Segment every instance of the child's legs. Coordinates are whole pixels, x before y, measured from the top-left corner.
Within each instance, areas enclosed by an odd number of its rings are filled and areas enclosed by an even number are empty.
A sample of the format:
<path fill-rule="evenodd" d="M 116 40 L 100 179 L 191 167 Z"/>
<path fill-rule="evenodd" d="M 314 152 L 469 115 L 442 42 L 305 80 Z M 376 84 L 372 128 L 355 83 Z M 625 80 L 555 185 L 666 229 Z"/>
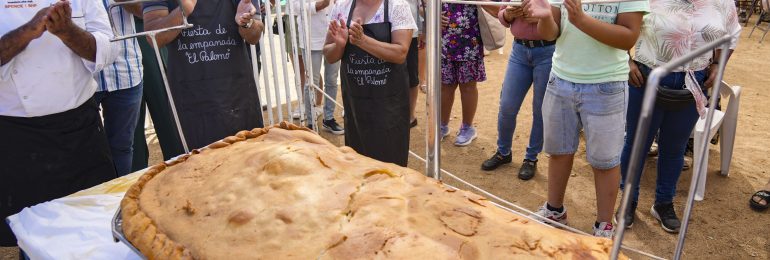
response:
<path fill-rule="evenodd" d="M 460 84 L 460 88 L 462 111 L 462 123 L 466 125 L 472 125 L 477 108 L 478 102 L 478 94 L 477 83 L 474 81 Z"/>
<path fill-rule="evenodd" d="M 579 130 L 581 126 L 580 119 L 576 109 L 577 105 L 574 98 L 575 94 L 574 84 L 560 79 L 558 77 L 551 75 L 547 87 L 542 106 L 544 142 L 544 152 L 550 154 L 548 176 L 548 202 L 551 206 L 558 207 L 562 207 L 567 183 L 571 172 L 574 154 L 577 150 L 579 141 Z"/>
<path fill-rule="evenodd" d="M 586 140 L 586 146 L 587 160 L 594 170 L 597 201 L 597 221 L 602 222 L 609 222 L 613 213 L 620 179 L 620 159 L 624 145 L 625 123 L 625 114 L 627 107 L 627 82 L 609 82 L 596 84 L 580 84 L 581 102 L 579 110 Z"/>
<path fill-rule="evenodd" d="M 455 91 L 459 84 L 458 73 L 460 72 L 457 70 L 458 62 L 447 60 L 442 60 L 441 67 L 442 84 L 441 95 L 441 124 L 445 125 L 449 123 L 452 108 L 455 96 Z"/>

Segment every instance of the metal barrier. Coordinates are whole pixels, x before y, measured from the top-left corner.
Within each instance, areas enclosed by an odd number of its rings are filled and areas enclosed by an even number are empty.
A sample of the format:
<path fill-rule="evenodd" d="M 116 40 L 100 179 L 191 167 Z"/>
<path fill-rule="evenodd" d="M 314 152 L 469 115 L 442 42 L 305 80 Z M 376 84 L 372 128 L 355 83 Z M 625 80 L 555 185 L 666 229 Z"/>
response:
<path fill-rule="evenodd" d="M 148 36 L 151 40 L 153 49 L 159 66 L 163 82 L 168 98 L 174 119 L 182 144 L 183 148 L 186 153 L 190 151 L 181 126 L 180 123 L 177 111 L 168 81 L 164 65 L 157 43 L 156 35 L 159 33 L 175 30 L 180 30 L 190 28 L 194 25 L 188 23 L 186 15 L 181 7 L 180 9 L 183 23 L 177 26 L 127 35 L 119 35 L 113 19 L 111 9 L 124 5 L 151 2 L 158 2 L 158 0 L 135 0 L 133 1 L 118 2 L 109 5 L 107 11 L 111 27 L 115 37 L 111 40 L 112 42 L 144 36 Z M 180 7 L 181 5 L 181 0 L 176 0 Z"/>

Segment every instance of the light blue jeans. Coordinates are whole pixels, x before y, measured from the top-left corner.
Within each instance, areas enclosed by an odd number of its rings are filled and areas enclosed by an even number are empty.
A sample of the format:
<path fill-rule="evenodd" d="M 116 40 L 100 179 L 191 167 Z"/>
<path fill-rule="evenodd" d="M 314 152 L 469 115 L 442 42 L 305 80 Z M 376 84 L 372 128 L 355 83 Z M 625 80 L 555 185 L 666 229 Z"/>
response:
<path fill-rule="evenodd" d="M 624 142 L 626 112 L 628 100 L 628 81 L 620 81 L 589 84 L 574 83 L 560 78 L 552 74 L 549 80 L 543 106 L 544 136 L 544 152 L 553 155 L 560 155 L 573 154 L 578 150 L 580 129 L 583 129 L 586 142 L 586 148 L 587 160 L 591 166 L 597 169 L 607 170 L 620 165 L 620 160 Z"/>
<path fill-rule="evenodd" d="M 323 57 L 323 51 L 319 50 L 311 50 L 311 55 L 313 74 L 313 84 L 316 86 L 320 86 L 321 74 L 321 68 L 323 65 L 324 71 L 324 82 L 323 89 L 326 94 L 332 97 L 336 97 L 338 89 L 338 77 L 340 66 L 340 62 L 332 63 L 334 64 L 327 63 Z M 330 120 L 334 118 L 335 104 L 326 97 L 324 97 L 323 120 Z M 308 87 L 305 94 L 307 98 L 309 96 L 312 102 L 305 102 L 305 108 L 307 112 L 307 116 L 310 116 L 310 105 L 316 103 L 314 99 L 315 95 L 312 87 Z"/>
<path fill-rule="evenodd" d="M 555 45 L 531 48 L 520 44 L 513 44 L 500 96 L 500 105 L 498 115 L 498 127 L 497 152 L 503 155 L 511 154 L 512 141 L 516 126 L 517 116 L 524 100 L 531 86 L 533 86 L 533 118 L 528 146 L 526 152 L 525 159 L 537 162 L 537 157 L 543 148 L 543 129 L 542 106 L 551 67 Z"/>

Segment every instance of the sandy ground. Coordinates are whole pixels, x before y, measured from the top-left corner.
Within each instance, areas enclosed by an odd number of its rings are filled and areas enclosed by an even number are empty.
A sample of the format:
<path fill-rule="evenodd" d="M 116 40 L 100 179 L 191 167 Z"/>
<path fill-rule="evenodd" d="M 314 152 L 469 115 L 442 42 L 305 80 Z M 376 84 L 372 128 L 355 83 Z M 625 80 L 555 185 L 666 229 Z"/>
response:
<path fill-rule="evenodd" d="M 751 194 L 765 184 L 769 178 L 770 130 L 770 107 L 764 102 L 770 99 L 770 92 L 760 90 L 769 84 L 770 39 L 763 45 L 758 44 L 758 36 L 747 38 L 750 27 L 744 29 L 738 48 L 729 64 L 725 78 L 729 84 L 743 86 L 739 122 L 739 129 L 729 178 L 719 175 L 719 146 L 711 146 L 706 199 L 695 204 L 684 255 L 685 259 L 770 259 L 770 219 L 767 213 L 758 213 L 749 209 L 747 201 Z M 514 162 L 489 174 L 480 170 L 480 164 L 495 152 L 497 114 L 501 84 L 511 45 L 507 45 L 503 56 L 494 51 L 486 60 L 489 80 L 479 85 L 480 102 L 475 123 L 480 136 L 470 147 L 453 147 L 454 134 L 445 140 L 441 152 L 442 167 L 468 181 L 501 197 L 531 210 L 535 210 L 545 201 L 547 180 L 547 155 L 541 155 L 538 174 L 530 181 L 522 181 L 515 177 L 529 137 L 528 131 L 532 121 L 531 94 L 527 98 L 518 118 L 513 148 Z M 634 227 L 628 231 L 624 244 L 667 258 L 672 257 L 678 236 L 664 232 L 649 213 L 654 194 L 655 172 L 655 158 L 648 158 L 643 178 L 639 209 Z M 595 195 L 593 178 L 590 167 L 586 162 L 584 146 L 580 146 L 566 197 L 566 205 L 570 211 L 570 223 L 576 228 L 589 232 L 595 218 Z M 417 112 L 420 124 L 412 130 L 411 149 L 418 154 L 425 155 L 425 119 L 424 96 L 420 95 Z M 675 202 L 678 215 L 682 215 L 692 172 L 687 170 L 681 177 Z M 160 162 L 161 158 L 159 146 L 153 135 L 148 135 L 152 164 Z M 460 123 L 460 105 L 457 97 L 450 126 L 456 131 Z M 16 248 L 0 248 L 0 259 L 16 259 L 18 253 Z M 409 167 L 424 172 L 426 165 L 410 156 Z M 343 145 L 343 138 L 322 132 L 323 136 L 339 145 Z M 455 181 L 445 179 L 449 183 L 465 189 Z"/>

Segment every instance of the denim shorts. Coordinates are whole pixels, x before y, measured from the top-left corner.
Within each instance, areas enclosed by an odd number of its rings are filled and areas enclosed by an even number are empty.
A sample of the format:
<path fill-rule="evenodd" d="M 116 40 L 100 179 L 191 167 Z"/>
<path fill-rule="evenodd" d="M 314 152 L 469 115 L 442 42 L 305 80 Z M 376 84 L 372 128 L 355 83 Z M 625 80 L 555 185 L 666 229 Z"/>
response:
<path fill-rule="evenodd" d="M 582 128 L 586 141 L 586 148 L 587 160 L 592 167 L 599 169 L 610 169 L 619 165 L 622 151 L 624 145 L 625 117 L 627 105 L 627 93 L 628 83 L 624 81 L 609 82 L 593 84 L 579 84 L 561 79 L 551 73 L 543 103 L 544 143 L 544 152 L 554 155 L 576 154 L 579 144 L 579 133 Z"/>

